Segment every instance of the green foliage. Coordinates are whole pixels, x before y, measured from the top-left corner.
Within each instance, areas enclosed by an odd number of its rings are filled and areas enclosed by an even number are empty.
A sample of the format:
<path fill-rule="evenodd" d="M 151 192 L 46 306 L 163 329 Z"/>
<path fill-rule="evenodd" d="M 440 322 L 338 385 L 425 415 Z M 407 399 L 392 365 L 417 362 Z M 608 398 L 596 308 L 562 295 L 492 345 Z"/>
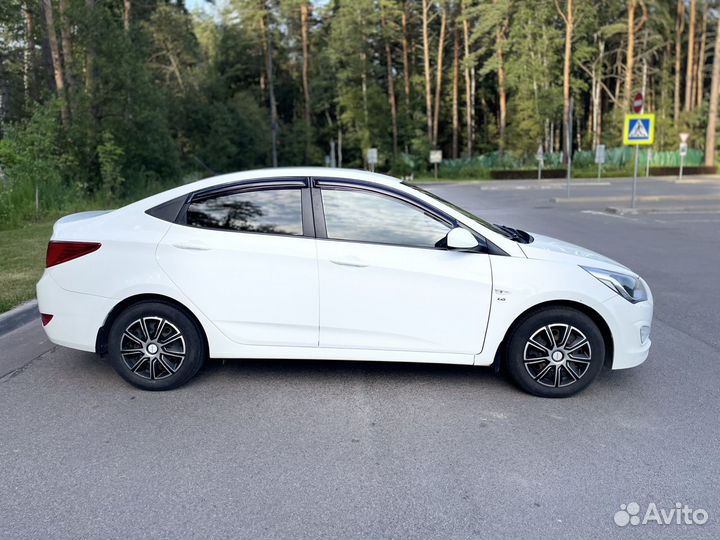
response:
<path fill-rule="evenodd" d="M 114 138 L 110 132 L 104 132 L 102 135 L 102 143 L 97 147 L 102 183 L 102 190 L 104 194 L 112 199 L 117 198 L 121 191 L 122 186 L 125 181 L 121 173 L 122 163 L 124 155 L 124 151 L 115 142 Z"/>
<path fill-rule="evenodd" d="M 61 18 L 57 2 L 52 2 L 67 98 L 58 94 L 49 49 L 49 33 L 38 1 L 4 0 L 0 10 L 0 228 L 90 205 L 117 205 L 193 178 L 271 165 L 270 78 L 277 108 L 277 157 L 280 165 L 322 165 L 333 146 L 345 167 L 363 167 L 366 148 L 379 148 L 379 170 L 402 176 L 425 174 L 429 172 L 423 21 L 426 6 L 432 101 L 439 95 L 438 145 L 448 157 L 456 138 L 462 153 L 476 157 L 444 162 L 439 171 L 446 177 L 486 177 L 491 169 L 534 169 L 537 145 L 558 149 L 563 138 L 563 76 L 568 2 L 538 0 L 428 1 L 368 0 L 313 2 L 306 0 L 230 0 L 211 15 L 201 9 L 189 14 L 182 1 L 133 0 L 129 28 L 124 27 L 122 2 L 67 0 L 68 12 Z M 609 146 L 607 169 L 625 170 L 631 150 L 620 148 L 628 38 L 628 3 L 623 0 L 574 0 L 574 25 L 571 38 L 570 87 L 574 102 L 574 161 L 578 170 L 593 169 L 591 146 L 598 142 Z M 704 61 L 704 101 L 674 118 L 675 57 L 675 2 L 643 2 L 649 13 L 635 37 L 634 92 L 645 78 L 648 109 L 658 114 L 654 164 L 674 164 L 680 132 L 690 133 L 689 165 L 701 160 L 708 114 L 707 98 L 717 10 L 710 9 Z M 499 122 L 501 67 L 505 77 L 508 115 L 502 142 Z M 601 136 L 594 141 L 592 106 L 595 80 L 599 80 Z M 390 99 L 397 108 L 398 145 L 394 152 Z M 687 39 L 682 36 L 680 91 L 683 95 Z M 560 168 L 561 154 L 546 151 L 546 168 Z M 468 152 L 466 114 L 470 106 L 473 136 Z M 300 21 L 303 6 L 310 12 L 306 34 Z M 442 19 L 447 22 L 444 42 L 439 40 Z M 458 131 L 453 133 L 453 111 L 458 111 Z M 472 90 L 475 104 L 467 103 L 468 85 Z M 455 53 L 459 59 L 457 80 L 453 69 Z M 72 49 L 64 51 L 63 29 Z M 67 122 L 61 123 L 61 109 L 68 110 Z M 640 24 L 643 10 L 638 7 L 635 24 Z M 438 75 L 440 51 L 445 61 Z M 304 72 L 307 63 L 307 93 Z"/>
<path fill-rule="evenodd" d="M 0 169 L 2 176 L 0 183 L 0 225 L 13 226 L 32 219 L 36 216 L 35 195 L 38 191 L 39 212 L 47 211 L 54 205 L 63 205 L 72 195 L 66 188 L 63 179 L 63 167 L 67 161 L 61 149 L 60 127 L 56 119 L 58 111 L 57 102 L 53 101 L 42 107 L 38 107 L 29 119 L 18 123 L 9 128 L 0 142 Z"/>

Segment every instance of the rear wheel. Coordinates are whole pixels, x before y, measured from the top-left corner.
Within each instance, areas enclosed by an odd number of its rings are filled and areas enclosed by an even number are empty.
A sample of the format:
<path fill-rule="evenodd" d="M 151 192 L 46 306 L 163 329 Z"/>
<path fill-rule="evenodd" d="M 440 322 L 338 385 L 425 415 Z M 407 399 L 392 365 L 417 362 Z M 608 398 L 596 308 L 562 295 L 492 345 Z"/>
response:
<path fill-rule="evenodd" d="M 109 357 L 114 368 L 126 381 L 139 388 L 147 390 L 169 390 L 180 386 L 190 380 L 202 366 L 206 356 L 205 344 L 200 330 L 195 322 L 181 310 L 172 305 L 160 302 L 142 302 L 129 307 L 119 315 L 112 325 L 108 340 Z"/>
<path fill-rule="evenodd" d="M 571 308 L 557 307 L 550 307 L 536 311 L 524 319 L 514 330 L 509 340 L 506 363 L 510 376 L 524 391 L 543 397 L 569 397 L 579 392 L 588 386 L 600 372 L 604 363 L 605 353 L 604 341 L 601 332 L 591 318 L 579 311 Z"/>

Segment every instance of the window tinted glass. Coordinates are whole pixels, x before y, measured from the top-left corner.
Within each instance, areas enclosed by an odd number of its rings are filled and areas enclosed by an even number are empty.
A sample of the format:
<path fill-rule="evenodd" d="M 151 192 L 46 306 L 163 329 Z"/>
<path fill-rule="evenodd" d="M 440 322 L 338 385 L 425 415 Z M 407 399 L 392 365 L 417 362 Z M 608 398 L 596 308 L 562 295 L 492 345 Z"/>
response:
<path fill-rule="evenodd" d="M 237 231 L 279 234 L 302 235 L 302 210 L 300 189 L 276 189 L 268 190 L 252 191 L 223 195 L 191 203 L 187 210 L 187 224 L 193 226 Z"/>
<path fill-rule="evenodd" d="M 507 238 L 512 238 L 512 235 L 496 226 L 488 222 L 468 211 L 444 199 L 433 193 L 415 185 L 403 183 L 408 187 L 424 194 L 446 205 L 467 217 L 489 229 Z"/>
<path fill-rule="evenodd" d="M 449 230 L 448 226 L 415 207 L 392 198 L 366 191 L 330 189 L 323 189 L 322 194 L 328 238 L 423 247 L 441 247 Z"/>

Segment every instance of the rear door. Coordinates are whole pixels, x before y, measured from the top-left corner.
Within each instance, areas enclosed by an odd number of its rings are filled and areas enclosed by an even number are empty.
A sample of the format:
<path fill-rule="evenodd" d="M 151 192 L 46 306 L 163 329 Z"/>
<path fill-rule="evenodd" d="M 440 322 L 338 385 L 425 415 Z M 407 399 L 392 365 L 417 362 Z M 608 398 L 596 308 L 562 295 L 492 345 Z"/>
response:
<path fill-rule="evenodd" d="M 157 254 L 160 265 L 182 292 L 231 339 L 241 344 L 285 346 L 317 346 L 319 317 L 318 300 L 318 273 L 310 197 L 306 178 L 251 184 L 196 194 L 179 216 L 180 223 L 173 224 L 159 246 Z"/>
<path fill-rule="evenodd" d="M 492 278 L 488 253 L 452 251 L 446 248 L 445 237 L 455 223 L 394 194 L 333 181 L 319 181 L 313 192 L 314 212 L 322 218 L 316 222 L 320 292 L 320 347 L 355 348 L 402 351 L 461 353 L 470 355 L 481 352 L 490 308 Z"/>

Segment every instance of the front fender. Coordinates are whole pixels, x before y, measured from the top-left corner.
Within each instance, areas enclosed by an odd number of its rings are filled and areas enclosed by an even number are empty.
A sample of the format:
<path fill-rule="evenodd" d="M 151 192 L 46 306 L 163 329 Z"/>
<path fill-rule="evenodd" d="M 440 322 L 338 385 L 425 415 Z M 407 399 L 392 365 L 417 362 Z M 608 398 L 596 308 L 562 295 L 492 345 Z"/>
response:
<path fill-rule="evenodd" d="M 585 305 L 599 314 L 606 322 L 612 333 L 616 325 L 614 321 L 613 313 L 604 302 L 618 295 L 578 266 L 562 262 L 500 256 L 490 256 L 493 278 L 493 291 L 488 326 L 482 351 L 475 355 L 474 365 L 485 366 L 493 364 L 498 349 L 511 325 L 524 313 L 536 306 L 550 302 L 573 302 Z"/>

